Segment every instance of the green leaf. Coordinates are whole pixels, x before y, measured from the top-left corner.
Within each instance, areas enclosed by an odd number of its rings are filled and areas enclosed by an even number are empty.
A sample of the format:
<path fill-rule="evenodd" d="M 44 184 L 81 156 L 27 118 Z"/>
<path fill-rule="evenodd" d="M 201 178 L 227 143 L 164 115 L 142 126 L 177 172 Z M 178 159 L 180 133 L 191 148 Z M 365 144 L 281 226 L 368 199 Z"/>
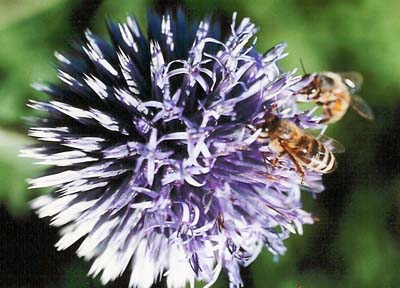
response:
<path fill-rule="evenodd" d="M 40 10 L 28 17 L 24 17 L 17 21 L 0 30 L 0 122 L 2 126 L 22 127 L 21 115 L 27 116 L 31 113 L 32 109 L 27 109 L 25 104 L 29 98 L 37 98 L 38 94 L 34 94 L 33 90 L 30 85 L 34 82 L 55 80 L 56 76 L 55 69 L 51 66 L 54 50 L 61 49 L 67 47 L 70 39 L 70 35 L 68 27 L 68 10 L 64 1 L 52 1 L 53 5 L 46 6 L 46 9 Z M 0 11 L 6 11 L 1 6 Z"/>
<path fill-rule="evenodd" d="M 89 268 L 89 264 L 84 262 L 80 259 L 76 259 L 65 268 L 63 280 L 61 287 L 66 288 L 87 287 L 96 288 L 100 288 L 104 287 L 97 278 L 95 279 L 87 275 Z M 61 286 L 56 286 L 59 287 Z"/>
<path fill-rule="evenodd" d="M 0 130 L 0 199 L 8 208 L 11 213 L 15 215 L 25 211 L 28 209 L 27 202 L 32 197 L 27 189 L 27 184 L 26 179 L 34 175 L 38 174 L 41 169 L 37 166 L 33 165 L 31 160 L 18 157 L 20 149 L 32 142 L 30 139 L 15 132 L 4 130 Z"/>
<path fill-rule="evenodd" d="M 0 30 L 3 30 L 4 28 L 24 19 L 30 18 L 34 15 L 46 10 L 58 3 L 65 0 L 43 0 L 39 1 L 25 0 L 21 0 L 17 1 L 1 1 L 0 6 L 0 11 L 2 11 L 0 19 Z"/>
<path fill-rule="evenodd" d="M 390 223 L 395 222 L 390 217 L 391 201 L 386 201 L 386 199 L 391 199 L 395 200 L 398 193 L 399 182 L 398 180 L 388 185 L 378 185 L 357 189 L 350 199 L 345 216 L 342 220 L 341 231 L 337 245 L 337 249 L 341 251 L 345 257 L 344 261 L 348 268 L 346 279 L 350 287 L 396 287 L 398 284 L 398 264 L 400 261 L 400 254 L 398 248 L 398 244 L 386 227 Z M 399 203 L 392 202 L 398 207 Z"/>

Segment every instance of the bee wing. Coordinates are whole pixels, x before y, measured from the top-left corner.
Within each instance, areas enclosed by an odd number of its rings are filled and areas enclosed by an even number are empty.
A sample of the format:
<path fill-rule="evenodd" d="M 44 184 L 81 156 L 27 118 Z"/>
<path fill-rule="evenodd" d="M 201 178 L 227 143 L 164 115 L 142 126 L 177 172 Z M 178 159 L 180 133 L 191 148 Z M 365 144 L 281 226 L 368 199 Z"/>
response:
<path fill-rule="evenodd" d="M 361 87 L 363 83 L 363 76 L 358 72 L 353 71 L 349 72 L 343 72 L 338 74 L 342 77 L 342 80 L 350 89 L 352 93 L 355 92 L 357 92 Z"/>
<path fill-rule="evenodd" d="M 361 116 L 369 120 L 374 120 L 374 115 L 372 110 L 368 104 L 367 105 L 366 101 L 359 96 L 357 95 L 352 95 L 350 105 L 351 103 L 352 108 Z"/>
<path fill-rule="evenodd" d="M 306 133 L 317 140 L 322 143 L 333 153 L 343 153 L 345 152 L 345 148 L 341 143 L 334 139 L 322 134 L 319 134 L 318 131 L 314 130 L 307 130 Z"/>
<path fill-rule="evenodd" d="M 345 152 L 345 148 L 341 143 L 336 140 L 325 135 L 321 135 L 317 137 L 317 141 L 318 140 L 324 144 L 332 153 L 343 153 Z"/>

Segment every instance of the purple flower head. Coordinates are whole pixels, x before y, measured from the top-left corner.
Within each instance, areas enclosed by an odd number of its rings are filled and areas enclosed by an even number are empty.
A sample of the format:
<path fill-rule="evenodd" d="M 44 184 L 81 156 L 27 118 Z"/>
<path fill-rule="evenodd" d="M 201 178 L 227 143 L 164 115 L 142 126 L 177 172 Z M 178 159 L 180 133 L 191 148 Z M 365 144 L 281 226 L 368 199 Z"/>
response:
<path fill-rule="evenodd" d="M 39 159 L 41 164 L 51 165 L 44 175 L 30 181 L 31 188 L 54 187 L 54 193 L 36 198 L 31 204 L 41 217 L 51 217 L 51 225 L 60 227 L 61 238 L 56 245 L 60 251 L 79 241 L 78 256 L 93 262 L 89 273 L 107 283 L 119 277 L 126 269 L 130 270 L 130 287 L 149 287 L 165 275 L 169 287 L 182 287 L 197 280 L 205 281 L 208 288 L 214 283 L 222 270 L 226 271 L 232 288 L 242 285 L 239 269 L 255 260 L 263 248 L 276 255 L 285 253 L 284 240 L 292 234 L 302 232 L 302 224 L 313 223 L 313 216 L 301 209 L 300 189 L 318 192 L 323 190 L 320 173 L 306 169 L 304 179 L 300 177 L 292 160 L 283 156 L 279 165 L 271 165 L 274 154 L 268 146 L 257 141 L 261 131 L 248 128 L 263 121 L 265 114 L 272 111 L 279 117 L 294 121 L 300 128 L 321 129 L 320 118 L 312 113 L 316 110 L 302 111 L 291 96 L 308 82 L 292 72 L 283 73 L 276 64 L 285 55 L 285 44 L 279 44 L 262 55 L 254 49 L 256 28 L 247 17 L 239 22 L 234 14 L 229 37 L 220 39 L 218 25 L 207 18 L 196 25 L 188 23 L 183 13 L 178 11 L 176 15 L 149 15 L 148 38 L 140 29 L 135 19 L 130 16 L 125 24 L 108 23 L 110 43 L 87 31 L 85 43 L 78 47 L 74 57 L 57 53 L 59 84 L 37 84 L 35 88 L 51 96 L 48 102 L 31 101 L 30 106 L 47 114 L 33 123 L 29 134 L 39 140 L 38 144 L 22 151 L 23 155 Z"/>

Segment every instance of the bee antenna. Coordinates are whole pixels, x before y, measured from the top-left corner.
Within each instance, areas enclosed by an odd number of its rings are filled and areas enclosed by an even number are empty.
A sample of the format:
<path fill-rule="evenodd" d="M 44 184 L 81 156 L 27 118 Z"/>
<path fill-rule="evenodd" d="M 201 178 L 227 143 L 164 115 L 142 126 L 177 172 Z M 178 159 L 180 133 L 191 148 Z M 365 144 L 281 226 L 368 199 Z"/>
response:
<path fill-rule="evenodd" d="M 305 68 L 302 58 L 299 59 L 304 75 L 305 74 L 307 74 Z"/>

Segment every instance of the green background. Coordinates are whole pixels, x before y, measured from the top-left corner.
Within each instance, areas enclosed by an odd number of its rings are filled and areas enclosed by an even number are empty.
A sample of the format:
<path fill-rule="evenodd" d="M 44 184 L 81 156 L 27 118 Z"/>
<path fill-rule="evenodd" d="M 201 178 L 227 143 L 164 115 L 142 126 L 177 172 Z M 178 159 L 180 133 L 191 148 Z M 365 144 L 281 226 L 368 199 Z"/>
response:
<path fill-rule="evenodd" d="M 287 241 L 288 253 L 277 261 L 265 251 L 244 273 L 248 274 L 246 281 L 247 287 L 385 287 L 400 287 L 400 196 L 399 192 L 400 152 L 400 2 L 393 0 L 380 1 L 372 0 L 333 1 L 243 0 L 193 0 L 184 2 L 185 7 L 199 19 L 203 15 L 215 13 L 229 20 L 233 11 L 237 11 L 240 17 L 249 16 L 260 28 L 257 45 L 262 52 L 279 42 L 287 41 L 289 56 L 281 62 L 285 69 L 299 68 L 299 58 L 303 60 L 307 71 L 360 71 L 365 79 L 361 94 L 374 110 L 376 117 L 375 122 L 368 122 L 350 111 L 343 120 L 328 129 L 327 134 L 337 139 L 347 147 L 346 153 L 338 156 L 339 168 L 334 174 L 324 177 L 327 189 L 315 199 L 303 192 L 304 208 L 318 215 L 320 221 L 313 225 L 305 227 L 303 236 L 294 235 Z M 45 98 L 30 87 L 32 82 L 55 81 L 54 51 L 69 51 L 72 38 L 81 36 L 83 28 L 88 26 L 97 33 L 105 35 L 105 16 L 122 21 L 127 14 L 133 14 L 144 24 L 147 5 L 153 4 L 143 0 L 104 0 L 92 16 L 94 1 L 37 0 L 0 0 L 0 246 L 0 287 L 101 287 L 100 282 L 85 277 L 89 266 L 74 256 L 74 249 L 64 252 L 56 252 L 52 246 L 57 238 L 56 231 L 47 227 L 45 221 L 37 220 L 28 207 L 28 201 L 44 191 L 28 191 L 25 179 L 39 173 L 40 167 L 32 165 L 32 160 L 18 158 L 19 149 L 33 141 L 25 136 L 27 128 L 23 119 L 33 113 L 26 105 L 27 100 Z M 107 287 L 128 287 L 124 277 Z M 226 280 L 222 277 L 214 287 L 226 287 Z"/>

